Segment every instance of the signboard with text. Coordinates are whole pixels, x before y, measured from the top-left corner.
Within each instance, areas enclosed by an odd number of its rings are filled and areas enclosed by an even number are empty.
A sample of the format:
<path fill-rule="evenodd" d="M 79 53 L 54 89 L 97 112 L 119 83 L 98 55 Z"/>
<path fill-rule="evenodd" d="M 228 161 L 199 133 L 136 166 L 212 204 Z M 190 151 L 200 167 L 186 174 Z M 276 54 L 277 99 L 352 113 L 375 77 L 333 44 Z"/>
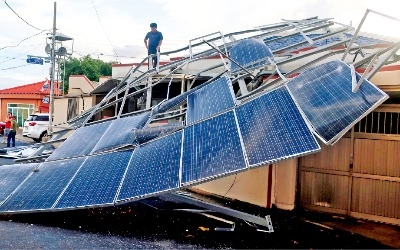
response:
<path fill-rule="evenodd" d="M 29 58 L 26 60 L 28 62 L 26 63 L 37 64 L 43 65 L 43 62 L 44 60 L 40 58 Z"/>

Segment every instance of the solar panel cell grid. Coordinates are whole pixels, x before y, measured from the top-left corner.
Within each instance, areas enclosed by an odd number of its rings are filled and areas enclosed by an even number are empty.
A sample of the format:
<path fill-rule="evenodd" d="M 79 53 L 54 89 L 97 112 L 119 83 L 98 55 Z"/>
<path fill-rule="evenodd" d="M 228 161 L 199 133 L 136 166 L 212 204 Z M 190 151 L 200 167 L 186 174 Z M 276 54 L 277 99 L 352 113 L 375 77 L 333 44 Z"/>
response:
<path fill-rule="evenodd" d="M 245 169 L 246 166 L 239 136 L 234 115 L 232 111 L 228 112 L 185 128 L 184 133 L 184 138 L 182 176 L 182 184 L 186 185 L 194 182 L 198 182 L 207 178 L 213 178 L 240 170 Z"/>
<path fill-rule="evenodd" d="M 113 203 L 119 186 L 124 173 L 131 157 L 132 151 L 129 150 L 99 155 L 91 156 L 86 160 L 54 208 L 68 208 L 88 206 L 100 205 Z"/>
<path fill-rule="evenodd" d="M 114 120 L 105 132 L 104 134 L 98 142 L 93 149 L 91 153 L 97 153 L 103 151 L 109 150 L 126 146 L 133 144 L 134 140 L 133 129 L 138 128 L 142 128 L 145 124 L 149 118 L 150 112 L 146 112 L 141 114 L 133 116 L 130 116 Z"/>
<path fill-rule="evenodd" d="M 284 87 L 280 87 L 236 108 L 236 113 L 250 167 L 255 166 L 302 155 L 317 151 L 320 149 L 319 145 L 304 121 L 288 92 Z"/>
<path fill-rule="evenodd" d="M 187 124 L 191 124 L 200 120 L 211 116 L 217 113 L 234 107 L 235 103 L 234 104 L 232 85 L 231 81 L 227 75 L 224 75 L 208 85 L 200 89 L 188 96 L 187 107 L 187 114 L 186 118 Z"/>
<path fill-rule="evenodd" d="M 118 196 L 118 201 L 134 199 L 141 197 L 153 195 L 157 193 L 178 188 L 179 186 L 179 174 L 182 138 L 182 131 L 177 132 L 142 145 L 136 148 L 133 154 L 131 162 L 130 162 Z"/>
<path fill-rule="evenodd" d="M 273 56 L 271 52 L 268 48 L 263 41 L 252 38 L 251 39 L 247 39 L 240 41 L 231 48 L 229 52 L 230 56 L 236 63 L 230 63 L 230 67 L 231 71 L 241 70 L 240 65 L 241 66 L 247 69 L 253 69 L 268 64 L 267 57 L 273 59 Z M 240 66 L 239 66 L 236 64 L 237 62 Z"/>
<path fill-rule="evenodd" d="M 0 204 L 26 179 L 29 174 L 31 174 L 33 169 L 39 164 L 35 163 L 32 163 L 30 164 L 24 164 L 6 165 L 0 166 Z"/>
<path fill-rule="evenodd" d="M 47 162 L 43 163 L 38 167 L 39 171 L 33 173 L 20 187 L 13 195 L 10 199 L 5 202 L 0 208 L 3 211 L 24 211 L 33 210 L 50 209 L 56 201 L 59 196 L 77 171 L 86 158 L 77 158 L 77 159 L 57 161 L 55 162 Z"/>
<path fill-rule="evenodd" d="M 295 78 L 287 82 L 286 85 L 298 106 L 311 126 L 314 128 L 315 132 L 324 143 L 330 144 L 336 141 L 357 122 L 389 97 L 374 85 L 365 79 L 356 93 L 352 93 L 352 78 L 350 66 L 341 61 L 337 60 L 326 63 L 304 72 Z M 356 77 L 357 81 L 361 78 L 357 72 Z"/>
<path fill-rule="evenodd" d="M 69 136 L 67 140 L 63 143 L 47 158 L 47 161 L 56 160 L 66 158 L 82 156 L 88 155 L 93 149 L 104 133 L 112 121 L 107 121 L 101 123 L 95 124 L 85 127 L 78 128 L 73 134 Z"/>

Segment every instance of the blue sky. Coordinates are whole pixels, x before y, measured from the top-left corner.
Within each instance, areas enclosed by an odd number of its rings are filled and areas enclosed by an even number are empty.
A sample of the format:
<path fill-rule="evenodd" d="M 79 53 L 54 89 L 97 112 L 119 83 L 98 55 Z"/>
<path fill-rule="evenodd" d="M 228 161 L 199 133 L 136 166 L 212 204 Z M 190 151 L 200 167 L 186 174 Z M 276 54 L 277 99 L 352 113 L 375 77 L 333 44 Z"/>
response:
<path fill-rule="evenodd" d="M 146 54 L 146 50 L 143 44 L 143 40 L 151 22 L 157 22 L 159 31 L 163 32 L 164 40 L 162 51 L 173 50 L 187 45 L 190 39 L 220 31 L 225 34 L 233 31 L 251 28 L 262 25 L 280 22 L 282 18 L 287 19 L 298 19 L 316 16 L 323 18 L 333 18 L 337 22 L 357 26 L 367 9 L 369 9 L 399 18 L 398 0 L 334 0 L 282 0 L 278 1 L 256 0 L 136 0 L 57 0 L 57 31 L 74 38 L 74 52 L 73 56 L 78 57 L 89 54 L 95 58 L 99 58 L 105 61 L 116 61 L 127 63 L 140 61 Z M 50 64 L 36 65 L 26 63 L 27 55 L 47 56 L 44 50 L 46 43 L 46 33 L 41 30 L 51 30 L 53 23 L 54 0 L 7 0 L 0 3 L 0 16 L 2 25 L 0 27 L 0 89 L 41 81 L 48 77 Z M 374 14 L 370 14 L 362 31 L 372 32 L 390 36 L 400 37 L 399 22 L 391 21 Z M 6 3 L 21 17 L 31 25 L 26 24 L 8 7 Z"/>

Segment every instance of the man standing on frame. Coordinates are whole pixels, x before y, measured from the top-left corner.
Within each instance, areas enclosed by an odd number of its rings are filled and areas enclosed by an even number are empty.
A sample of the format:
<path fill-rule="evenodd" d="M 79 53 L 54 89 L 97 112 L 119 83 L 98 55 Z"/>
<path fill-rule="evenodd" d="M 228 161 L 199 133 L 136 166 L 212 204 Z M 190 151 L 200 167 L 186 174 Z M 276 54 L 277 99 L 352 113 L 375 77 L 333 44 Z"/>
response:
<path fill-rule="evenodd" d="M 160 52 L 160 46 L 162 45 L 163 37 L 162 33 L 158 31 L 157 30 L 157 24 L 155 23 L 151 23 L 150 25 L 151 31 L 147 33 L 144 39 L 144 43 L 146 47 L 148 50 L 148 55 L 154 54 L 155 55 L 159 52 Z M 157 63 L 157 56 L 152 56 L 152 64 L 153 68 L 156 67 Z"/>

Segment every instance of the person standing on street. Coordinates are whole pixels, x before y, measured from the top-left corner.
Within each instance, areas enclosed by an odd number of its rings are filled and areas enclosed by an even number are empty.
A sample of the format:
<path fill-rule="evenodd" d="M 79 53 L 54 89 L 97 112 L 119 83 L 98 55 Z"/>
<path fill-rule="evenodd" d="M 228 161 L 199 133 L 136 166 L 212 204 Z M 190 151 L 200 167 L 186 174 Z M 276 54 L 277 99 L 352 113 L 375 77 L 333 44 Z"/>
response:
<path fill-rule="evenodd" d="M 12 116 L 10 112 L 8 112 L 5 120 L 5 127 L 3 137 L 3 143 L 6 143 L 11 126 L 11 116 Z"/>
<path fill-rule="evenodd" d="M 148 55 L 156 55 L 158 51 L 159 53 L 160 51 L 160 45 L 161 47 L 163 41 L 163 37 L 162 33 L 157 30 L 157 24 L 155 23 L 151 23 L 150 25 L 151 31 L 147 33 L 144 39 L 144 43 L 146 47 L 148 50 Z M 153 68 L 157 66 L 157 56 L 153 56 L 152 59 L 152 64 Z"/>
<path fill-rule="evenodd" d="M 12 141 L 12 147 L 15 147 L 15 139 L 16 133 L 18 129 L 18 125 L 15 116 L 11 116 L 11 126 L 10 131 L 7 138 L 7 147 L 10 147 L 10 141 Z"/>

